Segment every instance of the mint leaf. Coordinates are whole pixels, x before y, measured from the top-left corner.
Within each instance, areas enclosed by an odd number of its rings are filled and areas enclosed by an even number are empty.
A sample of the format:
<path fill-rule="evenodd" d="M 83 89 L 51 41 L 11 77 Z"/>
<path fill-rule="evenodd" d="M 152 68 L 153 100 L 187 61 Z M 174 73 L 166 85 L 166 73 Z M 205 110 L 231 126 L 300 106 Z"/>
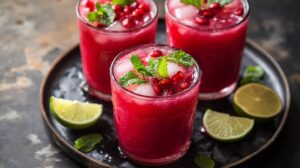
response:
<path fill-rule="evenodd" d="M 193 161 L 194 161 L 195 164 L 200 168 L 214 168 L 215 166 L 215 162 L 211 159 L 209 157 L 202 155 L 198 155 L 200 156 L 196 156 Z"/>
<path fill-rule="evenodd" d="M 194 60 L 193 60 L 192 56 L 185 52 L 181 50 L 177 51 L 171 53 L 167 56 L 167 60 L 170 61 L 171 61 L 184 66 L 186 67 L 190 67 L 194 64 Z"/>
<path fill-rule="evenodd" d="M 136 71 L 144 76 L 152 76 L 152 74 L 146 69 L 141 60 L 139 56 L 137 55 L 132 55 L 130 59 L 132 64 L 134 67 L 134 68 Z"/>
<path fill-rule="evenodd" d="M 157 73 L 160 77 L 167 78 L 168 76 L 167 61 L 167 57 L 159 57 L 158 60 L 158 68 Z"/>
<path fill-rule="evenodd" d="M 156 59 L 150 58 L 147 67 L 146 65 L 146 70 L 152 74 L 152 76 L 155 76 L 157 74 L 158 68 L 158 60 Z"/>
<path fill-rule="evenodd" d="M 112 3 L 116 5 L 120 5 L 125 6 L 130 4 L 136 1 L 137 0 L 112 0 Z"/>
<path fill-rule="evenodd" d="M 106 3 L 102 5 L 100 5 L 97 1 L 95 5 L 97 10 L 93 12 L 89 12 L 87 16 L 88 21 L 92 23 L 94 22 L 98 22 L 102 24 L 107 26 L 113 23 L 114 22 L 115 14 L 115 13 L 111 5 L 112 4 Z"/>
<path fill-rule="evenodd" d="M 227 5 L 228 4 L 232 2 L 232 0 L 210 0 L 208 1 L 208 5 L 209 5 L 215 2 L 219 2 L 221 6 Z"/>
<path fill-rule="evenodd" d="M 86 135 L 79 138 L 75 140 L 74 147 L 79 150 L 85 153 L 89 152 L 93 150 L 97 144 L 102 143 L 100 142 L 104 139 L 103 138 L 100 134 L 88 134 L 90 135 Z"/>
<path fill-rule="evenodd" d="M 129 71 L 129 72 L 122 76 L 119 80 L 120 85 L 124 87 L 134 84 L 141 84 L 146 83 L 146 81 L 139 78 L 131 71 Z"/>
<path fill-rule="evenodd" d="M 243 77 L 240 83 L 242 85 L 253 82 L 260 82 L 264 75 L 264 71 L 262 67 L 258 66 L 248 66 L 244 72 L 243 75 Z"/>
<path fill-rule="evenodd" d="M 191 5 L 199 8 L 202 6 L 202 0 L 180 0 L 180 2 L 187 5 Z"/>

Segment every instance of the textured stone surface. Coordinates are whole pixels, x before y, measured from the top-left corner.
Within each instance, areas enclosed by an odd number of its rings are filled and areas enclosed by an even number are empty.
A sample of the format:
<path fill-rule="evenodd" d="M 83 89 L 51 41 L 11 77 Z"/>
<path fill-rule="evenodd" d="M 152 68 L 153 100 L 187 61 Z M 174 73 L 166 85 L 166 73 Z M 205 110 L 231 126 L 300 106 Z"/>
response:
<path fill-rule="evenodd" d="M 75 10 L 76 1 L 58 0 L 41 0 L 37 1 L 27 0 L 0 0 L 0 122 L 0 168 L 75 168 L 79 166 L 63 154 L 56 146 L 52 144 L 45 130 L 39 111 L 39 89 L 41 81 L 54 59 L 63 52 L 78 42 L 78 37 Z M 287 75 L 290 83 L 292 95 L 292 108 L 286 125 L 280 137 L 273 147 L 246 167 L 266 167 L 279 168 L 283 167 L 294 168 L 300 167 L 300 127 L 299 123 L 300 115 L 300 47 L 300 18 L 300 1 L 294 0 L 281 1 L 277 0 L 250 1 L 251 9 L 251 20 L 248 37 L 258 43 L 275 57 Z"/>

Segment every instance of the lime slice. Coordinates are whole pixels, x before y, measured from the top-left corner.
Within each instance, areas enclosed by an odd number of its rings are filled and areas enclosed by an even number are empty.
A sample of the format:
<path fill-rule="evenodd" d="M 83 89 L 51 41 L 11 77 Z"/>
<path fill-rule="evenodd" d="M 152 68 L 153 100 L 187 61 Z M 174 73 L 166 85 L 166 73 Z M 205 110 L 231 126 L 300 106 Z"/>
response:
<path fill-rule="evenodd" d="M 274 117 L 279 114 L 282 108 L 282 103 L 279 97 L 275 91 L 268 87 L 264 85 L 255 83 L 251 83 L 243 86 L 238 89 L 235 93 L 233 98 L 235 110 L 238 114 L 242 116 L 246 116 L 261 121 L 270 119 Z"/>
<path fill-rule="evenodd" d="M 204 115 L 203 122 L 205 128 L 208 134 L 213 138 L 217 140 L 228 142 L 236 141 L 241 139 L 243 138 L 250 132 L 254 125 L 254 121 L 255 120 L 246 118 L 240 117 L 231 116 L 228 114 L 218 112 L 207 109 Z"/>
<path fill-rule="evenodd" d="M 89 127 L 95 124 L 101 115 L 102 113 L 102 105 L 90 103 L 85 103 L 81 102 L 62 99 L 51 96 L 50 101 L 50 108 L 51 112 L 54 116 L 60 123 L 68 128 L 73 129 L 84 129 Z"/>

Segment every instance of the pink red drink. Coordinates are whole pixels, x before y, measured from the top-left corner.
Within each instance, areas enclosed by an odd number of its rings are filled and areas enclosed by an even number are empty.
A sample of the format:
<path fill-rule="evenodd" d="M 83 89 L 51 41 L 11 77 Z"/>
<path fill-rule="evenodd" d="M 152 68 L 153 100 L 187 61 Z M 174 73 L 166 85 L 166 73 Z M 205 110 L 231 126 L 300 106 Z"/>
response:
<path fill-rule="evenodd" d="M 118 53 L 127 48 L 139 44 L 154 43 L 157 23 L 157 9 L 154 2 L 145 0 L 138 0 L 130 4 L 122 6 L 123 5 L 115 5 L 109 0 L 81 0 L 77 7 L 78 23 L 79 27 L 81 56 L 82 59 L 83 71 L 85 78 L 89 86 L 91 94 L 104 99 L 110 100 L 111 91 L 109 73 L 109 68 L 112 61 Z M 107 15 L 100 16 L 96 14 L 97 9 L 96 2 L 103 7 L 111 9 Z"/>
<path fill-rule="evenodd" d="M 179 51 L 175 52 L 175 49 L 161 45 L 144 45 L 123 52 L 113 61 L 110 74 L 111 76 L 112 98 L 114 109 L 114 116 L 116 132 L 122 151 L 131 159 L 144 164 L 157 165 L 167 164 L 176 160 L 183 156 L 189 147 L 199 91 L 200 79 L 199 69 L 195 61 L 189 55 L 181 51 L 180 52 L 189 56 L 191 58 L 186 58 L 186 64 L 181 64 L 171 59 L 170 53 L 175 53 L 178 55 Z"/>
<path fill-rule="evenodd" d="M 233 0 L 228 4 L 224 5 L 220 3 L 205 4 L 200 7 L 181 3 L 180 0 L 167 0 L 166 7 L 167 42 L 171 46 L 182 49 L 190 54 L 194 56 L 203 71 L 200 98 L 203 99 L 214 99 L 223 97 L 231 93 L 235 87 L 238 79 L 242 55 L 245 42 L 248 19 L 249 7 L 246 0 Z"/>

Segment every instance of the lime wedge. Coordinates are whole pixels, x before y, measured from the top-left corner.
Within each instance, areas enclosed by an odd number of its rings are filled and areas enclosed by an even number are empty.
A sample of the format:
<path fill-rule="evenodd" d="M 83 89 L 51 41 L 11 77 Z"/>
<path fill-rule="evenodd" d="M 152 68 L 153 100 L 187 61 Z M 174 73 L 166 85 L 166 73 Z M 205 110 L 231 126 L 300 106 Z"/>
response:
<path fill-rule="evenodd" d="M 95 124 L 101 115 L 102 113 L 102 105 L 90 103 L 86 103 L 58 98 L 51 96 L 50 99 L 50 108 L 51 112 L 57 120 L 58 121 L 63 125 L 68 128 L 73 129 L 84 129 L 89 127 Z"/>
<path fill-rule="evenodd" d="M 275 91 L 268 87 L 264 85 L 255 83 L 251 83 L 243 86 L 238 89 L 235 93 L 233 98 L 235 110 L 238 114 L 242 116 L 246 116 L 261 121 L 270 119 L 274 117 L 279 114 L 282 108 L 282 103 L 279 97 Z"/>
<path fill-rule="evenodd" d="M 209 135 L 214 139 L 226 142 L 230 142 L 239 140 L 244 138 L 252 129 L 254 125 L 254 121 L 255 120 L 246 118 L 240 117 L 231 116 L 228 114 L 218 112 L 207 109 L 205 113 L 203 119 L 203 123 L 206 130 Z"/>

